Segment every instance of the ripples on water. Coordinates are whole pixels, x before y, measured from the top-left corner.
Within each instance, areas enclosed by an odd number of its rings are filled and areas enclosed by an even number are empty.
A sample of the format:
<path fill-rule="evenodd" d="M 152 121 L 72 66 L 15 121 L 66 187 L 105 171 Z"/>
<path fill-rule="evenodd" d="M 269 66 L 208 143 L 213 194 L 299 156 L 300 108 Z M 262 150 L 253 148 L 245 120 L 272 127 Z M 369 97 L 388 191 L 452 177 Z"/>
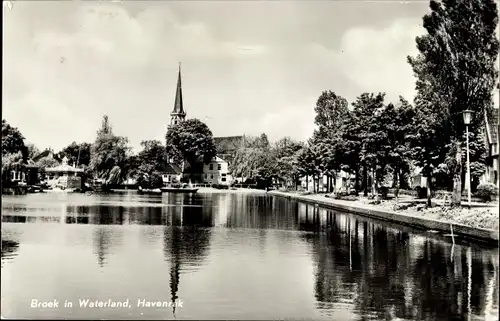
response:
<path fill-rule="evenodd" d="M 97 318 L 131 319 L 142 318 L 165 319 L 174 317 L 184 319 L 280 319 L 289 318 L 337 320 L 498 320 L 498 249 L 488 249 L 473 245 L 452 245 L 445 240 L 408 229 L 327 210 L 287 200 L 260 195 L 232 194 L 214 194 L 143 196 L 131 192 L 111 195 L 51 194 L 37 194 L 2 197 L 2 314 L 6 317 L 51 318 Z M 134 307 L 130 309 L 82 309 L 77 307 L 79 298 L 123 300 L 129 298 Z M 74 307 L 40 310 L 28 308 L 33 298 L 43 300 L 74 301 Z M 137 300 L 143 298 L 156 301 L 183 300 L 183 308 L 135 308 Z"/>

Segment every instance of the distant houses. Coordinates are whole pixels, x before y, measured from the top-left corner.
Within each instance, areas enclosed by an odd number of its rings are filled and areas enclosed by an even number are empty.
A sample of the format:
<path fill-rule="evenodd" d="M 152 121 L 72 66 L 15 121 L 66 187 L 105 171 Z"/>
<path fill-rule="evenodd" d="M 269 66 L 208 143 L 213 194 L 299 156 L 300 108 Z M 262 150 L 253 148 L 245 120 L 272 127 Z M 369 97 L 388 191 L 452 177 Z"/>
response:
<path fill-rule="evenodd" d="M 203 183 L 208 184 L 212 184 L 227 185 L 231 183 L 232 181 L 231 175 L 229 173 L 229 163 L 216 155 L 209 164 L 203 164 Z"/>

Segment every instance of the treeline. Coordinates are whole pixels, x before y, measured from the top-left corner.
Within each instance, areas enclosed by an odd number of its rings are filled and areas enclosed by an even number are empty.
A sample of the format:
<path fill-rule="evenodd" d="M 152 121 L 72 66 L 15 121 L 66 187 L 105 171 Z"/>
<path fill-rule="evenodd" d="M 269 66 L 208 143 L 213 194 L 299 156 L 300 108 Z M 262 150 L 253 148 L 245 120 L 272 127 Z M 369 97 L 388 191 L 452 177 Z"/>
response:
<path fill-rule="evenodd" d="M 363 93 L 348 107 L 347 100 L 331 91 L 322 92 L 315 107 L 317 129 L 304 148 L 292 152 L 286 157 L 279 157 L 279 145 L 270 150 L 263 148 L 240 152 L 239 164 L 233 164 L 237 173 L 245 169 L 256 177 L 272 178 L 297 177 L 306 175 L 318 178 L 324 174 L 335 177 L 341 169 L 355 176 L 355 188 L 367 194 L 369 188 L 374 194 L 383 185 L 403 186 L 412 168 L 418 167 L 427 179 L 427 198 L 430 206 L 431 189 L 438 188 L 453 190 L 452 205 L 460 205 L 466 168 L 465 131 L 463 112 L 470 109 L 473 116 L 469 128 L 471 181 L 472 189 L 476 187 L 485 169 L 486 148 L 484 138 L 485 116 L 493 112 L 493 91 L 498 87 L 496 62 L 498 58 L 499 41 L 496 34 L 498 19 L 497 3 L 492 0 L 464 0 L 439 2 L 431 0 L 429 13 L 422 18 L 426 33 L 416 38 L 418 55 L 407 58 L 416 78 L 416 96 L 412 105 L 401 96 L 397 103 L 386 103 L 384 93 Z M 287 168 L 286 174 L 273 167 L 280 162 Z"/>

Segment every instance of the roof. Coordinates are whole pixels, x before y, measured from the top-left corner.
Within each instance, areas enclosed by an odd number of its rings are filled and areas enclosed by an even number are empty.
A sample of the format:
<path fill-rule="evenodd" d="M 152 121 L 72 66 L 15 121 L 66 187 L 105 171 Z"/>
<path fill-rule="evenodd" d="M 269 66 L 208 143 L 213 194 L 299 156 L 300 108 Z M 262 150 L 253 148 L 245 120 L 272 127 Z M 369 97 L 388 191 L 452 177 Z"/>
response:
<path fill-rule="evenodd" d="M 215 156 L 212 160 L 212 162 L 220 163 L 224 163 L 227 161 L 218 156 Z"/>
<path fill-rule="evenodd" d="M 164 167 L 162 171 L 163 174 L 181 174 L 182 172 L 181 168 L 174 164 L 170 163 L 165 163 Z"/>
<path fill-rule="evenodd" d="M 227 136 L 225 137 L 214 137 L 214 142 L 218 154 L 231 154 L 235 152 L 240 148 L 245 146 L 245 136 Z"/>
<path fill-rule="evenodd" d="M 85 171 L 81 168 L 76 168 L 67 164 L 63 164 L 55 167 L 48 168 L 44 171 L 49 172 L 82 172 Z"/>
<path fill-rule="evenodd" d="M 53 156 L 53 151 L 51 149 L 47 149 L 39 153 L 35 156 L 32 159 L 33 162 L 36 162 L 42 158 L 50 156 Z"/>
<path fill-rule="evenodd" d="M 176 94 L 175 98 L 174 107 L 172 114 L 181 114 L 185 115 L 185 113 L 183 107 L 182 87 L 181 84 L 181 74 L 180 63 L 179 66 L 178 76 Z"/>

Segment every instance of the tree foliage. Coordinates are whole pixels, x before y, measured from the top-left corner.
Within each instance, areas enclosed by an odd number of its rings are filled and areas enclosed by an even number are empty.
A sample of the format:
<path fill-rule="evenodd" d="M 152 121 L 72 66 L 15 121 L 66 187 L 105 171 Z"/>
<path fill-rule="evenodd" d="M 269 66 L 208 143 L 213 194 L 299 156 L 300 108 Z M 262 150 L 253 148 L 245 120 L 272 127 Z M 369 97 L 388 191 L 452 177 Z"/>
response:
<path fill-rule="evenodd" d="M 298 159 L 300 152 L 303 148 L 303 144 L 285 136 L 274 144 L 271 155 L 272 159 L 272 164 L 274 164 L 273 173 L 275 178 L 280 181 L 285 183 L 287 185 L 290 183 L 296 186 L 301 175 Z"/>
<path fill-rule="evenodd" d="M 160 173 L 163 171 L 168 160 L 165 146 L 160 141 L 154 140 L 150 140 L 148 141 L 142 141 L 141 145 L 143 148 L 137 156 L 137 171 L 136 175 L 139 186 L 152 189 L 162 187 L 163 185 L 163 181 Z"/>
<path fill-rule="evenodd" d="M 113 134 L 112 129 L 107 116 L 104 115 L 101 128 L 97 132 L 97 137 L 91 149 L 91 156 L 89 168 L 95 178 L 103 179 L 106 184 L 113 184 L 120 183 L 126 178 L 127 174 L 124 169 L 126 168 L 129 149 L 127 145 L 128 141 L 126 137 L 117 136 Z"/>
<path fill-rule="evenodd" d="M 46 168 L 54 167 L 60 164 L 59 163 L 56 159 L 52 158 L 54 157 L 47 156 L 46 157 L 40 158 L 35 164 L 41 171 L 45 171 Z"/>
<path fill-rule="evenodd" d="M 415 39 L 419 53 L 416 57 L 407 57 L 417 79 L 416 87 L 417 91 L 416 104 L 417 108 L 423 110 L 418 115 L 424 124 L 417 124 L 419 135 L 424 138 L 416 141 L 415 147 L 419 149 L 416 155 L 417 161 L 423 164 L 428 175 L 438 167 L 444 167 L 443 154 L 448 153 L 446 166 L 452 174 L 454 191 L 453 198 L 454 205 L 459 205 L 461 197 L 462 158 L 463 134 L 465 130 L 461 114 L 466 108 L 475 112 L 470 128 L 471 133 L 479 134 L 485 112 L 492 107 L 492 97 L 498 74 L 495 64 L 498 56 L 499 41 L 496 36 L 498 17 L 497 6 L 494 0 L 448 0 L 441 2 L 431 0 L 430 5 L 431 12 L 423 17 L 423 25 L 427 33 Z M 434 140 L 437 144 L 430 148 L 423 145 Z M 432 139 L 433 134 L 438 138 Z M 456 155 L 448 154 L 452 152 Z"/>
<path fill-rule="evenodd" d="M 316 114 L 315 119 L 315 123 L 318 128 L 314 131 L 313 139 L 325 139 L 330 138 L 340 132 L 343 123 L 349 112 L 347 100 L 331 91 L 323 91 L 318 99 L 314 109 Z"/>
<path fill-rule="evenodd" d="M 88 143 L 79 143 L 73 142 L 61 150 L 56 156 L 57 159 L 62 160 L 65 156 L 68 160 L 68 162 L 74 166 L 89 166 L 91 158 L 91 153 L 92 145 Z"/>
<path fill-rule="evenodd" d="M 2 157 L 9 154 L 15 154 L 21 152 L 25 160 L 27 156 L 27 150 L 24 141 L 24 137 L 21 133 L 16 127 L 12 127 L 5 119 L 2 119 Z"/>
<path fill-rule="evenodd" d="M 166 134 L 166 150 L 169 158 L 173 159 L 179 163 L 185 160 L 193 168 L 200 160 L 204 163 L 209 163 L 216 154 L 216 150 L 212 133 L 206 124 L 197 119 L 189 119 L 170 127 Z"/>

